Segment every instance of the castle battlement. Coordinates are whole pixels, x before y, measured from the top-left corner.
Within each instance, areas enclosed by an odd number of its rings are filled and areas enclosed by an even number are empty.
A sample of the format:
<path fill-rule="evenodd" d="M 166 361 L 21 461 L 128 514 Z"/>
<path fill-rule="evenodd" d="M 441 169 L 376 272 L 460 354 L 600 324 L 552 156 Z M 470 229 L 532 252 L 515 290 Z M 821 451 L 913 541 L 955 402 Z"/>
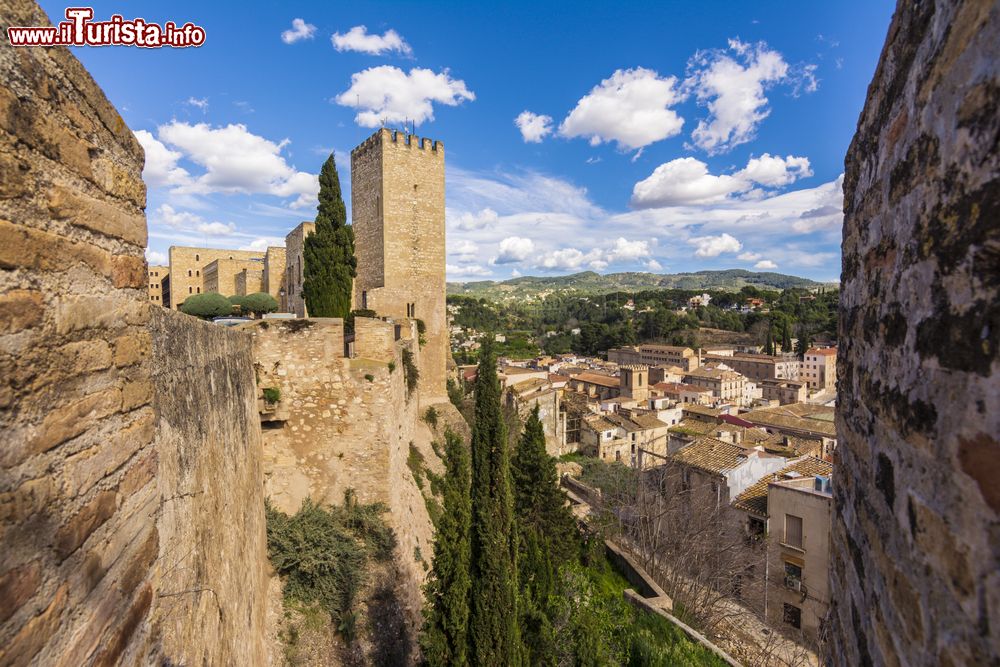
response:
<path fill-rule="evenodd" d="M 353 149 L 351 153 L 352 157 L 363 154 L 379 146 L 389 146 L 411 148 L 415 148 L 419 150 L 426 150 L 432 153 L 443 154 L 444 147 L 442 141 L 427 138 L 397 130 L 382 127 L 372 135 Z"/>

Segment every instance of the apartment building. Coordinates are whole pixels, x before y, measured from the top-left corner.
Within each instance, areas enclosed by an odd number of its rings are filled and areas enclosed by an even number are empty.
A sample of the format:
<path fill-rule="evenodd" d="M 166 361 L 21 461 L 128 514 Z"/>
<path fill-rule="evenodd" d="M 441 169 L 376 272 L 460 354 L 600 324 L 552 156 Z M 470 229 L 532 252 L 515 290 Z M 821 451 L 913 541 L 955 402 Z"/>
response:
<path fill-rule="evenodd" d="M 811 391 L 835 390 L 836 384 L 836 369 L 837 347 L 828 347 L 826 348 L 811 348 L 806 351 L 802 364 L 801 379 L 805 381 Z"/>

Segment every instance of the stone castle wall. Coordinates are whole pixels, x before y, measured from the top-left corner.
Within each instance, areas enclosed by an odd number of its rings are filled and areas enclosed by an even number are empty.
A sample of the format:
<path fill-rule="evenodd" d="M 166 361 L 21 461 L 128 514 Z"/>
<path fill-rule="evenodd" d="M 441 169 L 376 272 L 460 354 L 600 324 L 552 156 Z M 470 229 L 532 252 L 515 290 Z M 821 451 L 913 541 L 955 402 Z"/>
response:
<path fill-rule="evenodd" d="M 831 586 L 830 663 L 838 665 L 983 665 L 1000 663 L 1000 389 L 998 354 L 1000 347 L 1000 148 L 1000 7 L 994 2 L 939 0 L 935 2 L 899 2 L 846 162 L 844 239 L 839 342 L 838 460 L 835 471 Z"/>
<path fill-rule="evenodd" d="M 231 555 L 263 553 L 261 492 L 249 482 L 259 473 L 258 421 L 246 421 L 253 394 L 238 376 L 241 359 L 249 363 L 249 339 L 192 321 L 162 320 L 162 308 L 149 305 L 142 148 L 115 109 L 67 48 L 0 48 L 0 362 L 5 370 L 0 381 L 0 653 L 0 664 L 198 664 L 261 664 L 253 636 L 259 623 L 247 605 L 264 594 L 257 586 L 258 561 L 231 563 Z M 17 0 L 0 5 L 1 25 L 48 25 L 47 17 L 35 3 Z M 191 342 L 190 351 L 161 354 L 164 337 Z M 193 387 L 208 367 L 215 386 Z M 201 631 L 207 626 L 216 633 L 207 641 Z"/>
<path fill-rule="evenodd" d="M 139 463 L 144 475 L 153 478 L 159 499 L 155 514 L 159 534 L 154 613 L 151 620 L 159 642 L 159 654 L 174 664 L 263 664 L 266 575 L 267 565 L 261 435 L 253 373 L 252 340 L 248 335 L 165 309 L 151 307 L 153 401 L 156 417 L 155 449 L 148 462 Z"/>
<path fill-rule="evenodd" d="M 446 396 L 446 365 L 449 349 L 445 299 L 445 197 L 444 148 L 442 143 L 394 132 L 383 128 L 352 151 L 352 222 L 356 237 L 358 272 L 354 288 L 354 307 L 367 307 L 382 316 L 423 320 L 425 327 L 421 358 L 422 396 L 429 401 Z"/>
<path fill-rule="evenodd" d="M 305 320 L 268 320 L 240 326 L 252 335 L 259 388 L 278 387 L 281 398 L 273 410 L 280 422 L 269 421 L 263 431 L 264 447 L 265 492 L 275 506 L 286 513 L 295 513 L 307 496 L 320 503 L 341 504 L 347 489 L 354 489 L 360 502 L 384 502 L 390 510 L 386 517 L 398 537 L 397 562 L 403 573 L 402 581 L 410 624 L 417 628 L 422 597 L 420 589 L 427 573 L 415 557 L 417 550 L 428 560 L 432 551 L 433 530 L 422 495 L 406 463 L 411 442 L 423 443 L 422 454 L 428 459 L 435 458 L 426 426 L 420 421 L 417 396 L 407 396 L 402 360 L 403 348 L 419 354 L 415 340 L 394 337 L 394 323 L 359 317 L 355 319 L 356 335 L 355 358 L 345 358 L 342 320 L 321 318 Z"/>
<path fill-rule="evenodd" d="M 286 237 L 286 262 L 285 266 L 286 276 L 285 282 L 286 296 L 282 307 L 282 311 L 295 313 L 297 317 L 307 317 L 307 312 L 302 292 L 304 273 L 304 239 L 315 230 L 315 224 L 310 222 L 303 222 L 294 228 Z"/>

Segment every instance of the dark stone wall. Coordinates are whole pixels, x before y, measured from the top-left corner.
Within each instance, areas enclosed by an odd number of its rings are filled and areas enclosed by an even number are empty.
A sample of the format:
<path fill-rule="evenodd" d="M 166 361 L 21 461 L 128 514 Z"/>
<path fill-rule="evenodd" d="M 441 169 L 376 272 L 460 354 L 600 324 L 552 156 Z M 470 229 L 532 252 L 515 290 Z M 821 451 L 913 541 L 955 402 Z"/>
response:
<path fill-rule="evenodd" d="M 1000 665 L 1000 388 L 997 353 L 1000 336 L 1000 150 L 1000 3 L 985 1 L 900 1 L 846 161 L 837 419 L 839 446 L 835 477 L 829 663 L 839 665 Z"/>

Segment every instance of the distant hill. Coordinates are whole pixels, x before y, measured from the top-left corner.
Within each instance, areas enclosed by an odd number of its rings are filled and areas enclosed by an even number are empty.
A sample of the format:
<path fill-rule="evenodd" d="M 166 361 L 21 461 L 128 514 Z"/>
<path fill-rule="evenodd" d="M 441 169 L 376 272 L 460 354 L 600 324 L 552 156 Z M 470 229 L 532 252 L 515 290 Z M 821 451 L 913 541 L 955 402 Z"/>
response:
<path fill-rule="evenodd" d="M 737 291 L 745 286 L 782 290 L 792 288 L 812 289 L 832 284 L 774 272 L 753 272 L 741 269 L 709 270 L 688 273 L 660 274 L 641 272 L 614 273 L 603 275 L 591 271 L 562 276 L 543 277 L 527 276 L 501 281 L 448 282 L 447 294 L 494 298 L 526 296 L 549 290 L 598 294 L 619 291 L 636 291 L 654 289 L 713 290 Z"/>

